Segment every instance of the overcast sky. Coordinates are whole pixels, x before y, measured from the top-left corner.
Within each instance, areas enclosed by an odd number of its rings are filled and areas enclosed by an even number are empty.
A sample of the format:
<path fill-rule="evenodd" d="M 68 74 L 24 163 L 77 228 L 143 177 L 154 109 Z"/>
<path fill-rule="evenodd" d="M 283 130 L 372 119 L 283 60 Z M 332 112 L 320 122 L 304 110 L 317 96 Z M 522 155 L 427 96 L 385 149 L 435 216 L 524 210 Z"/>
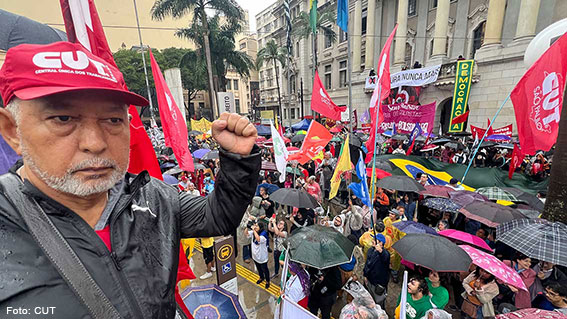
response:
<path fill-rule="evenodd" d="M 256 33 L 256 23 L 255 18 L 256 14 L 263 10 L 276 1 L 277 0 L 237 0 L 238 3 L 245 9 L 249 11 L 250 23 L 250 28 L 252 33 Z"/>

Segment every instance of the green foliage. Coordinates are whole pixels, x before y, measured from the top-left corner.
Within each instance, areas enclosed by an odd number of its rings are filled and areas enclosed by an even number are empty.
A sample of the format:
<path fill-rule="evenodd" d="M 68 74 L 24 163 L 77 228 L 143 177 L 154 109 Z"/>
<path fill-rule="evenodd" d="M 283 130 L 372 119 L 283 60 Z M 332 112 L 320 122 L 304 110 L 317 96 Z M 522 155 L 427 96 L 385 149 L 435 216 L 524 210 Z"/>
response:
<path fill-rule="evenodd" d="M 332 5 L 318 11 L 317 20 L 316 26 L 318 34 L 322 33 L 323 34 L 330 37 L 333 44 L 336 40 L 337 34 L 332 26 L 336 23 L 336 5 Z M 310 23 L 310 16 L 308 12 L 301 11 L 293 21 L 293 34 L 300 39 L 308 39 L 312 33 Z"/>

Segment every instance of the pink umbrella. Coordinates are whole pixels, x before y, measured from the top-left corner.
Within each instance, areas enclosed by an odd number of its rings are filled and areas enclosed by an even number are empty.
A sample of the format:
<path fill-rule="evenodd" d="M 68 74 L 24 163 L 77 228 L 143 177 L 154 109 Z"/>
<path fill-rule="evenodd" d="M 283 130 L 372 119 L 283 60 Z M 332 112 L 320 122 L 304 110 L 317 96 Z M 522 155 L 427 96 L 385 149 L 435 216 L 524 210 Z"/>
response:
<path fill-rule="evenodd" d="M 449 192 L 453 192 L 455 190 L 452 188 L 447 186 L 437 185 L 427 185 L 426 187 L 425 185 L 425 190 L 419 192 L 420 195 L 436 197 L 449 198 Z"/>
<path fill-rule="evenodd" d="M 492 248 L 482 239 L 480 237 L 464 232 L 452 229 L 448 229 L 440 232 L 438 234 L 453 240 L 470 244 L 488 251 L 493 252 Z"/>
<path fill-rule="evenodd" d="M 473 263 L 493 275 L 504 283 L 526 291 L 528 291 L 523 281 L 516 271 L 502 262 L 494 256 L 472 247 L 467 245 L 459 245 L 470 257 Z"/>
<path fill-rule="evenodd" d="M 558 312 L 544 310 L 540 309 L 529 308 L 523 309 L 516 311 L 504 314 L 497 315 L 495 319 L 563 319 L 567 318 L 567 316 Z"/>

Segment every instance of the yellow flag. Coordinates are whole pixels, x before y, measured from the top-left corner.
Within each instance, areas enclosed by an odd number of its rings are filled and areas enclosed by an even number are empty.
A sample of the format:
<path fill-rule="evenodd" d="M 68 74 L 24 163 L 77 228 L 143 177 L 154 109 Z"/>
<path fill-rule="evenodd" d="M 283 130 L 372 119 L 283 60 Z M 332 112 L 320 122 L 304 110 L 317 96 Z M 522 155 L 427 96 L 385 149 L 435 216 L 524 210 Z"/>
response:
<path fill-rule="evenodd" d="M 323 160 L 324 158 L 324 154 L 322 150 L 321 152 L 319 152 L 316 156 L 312 158 L 313 161 L 318 160 L 316 159 Z"/>
<path fill-rule="evenodd" d="M 350 159 L 349 141 L 349 137 L 348 135 L 342 146 L 339 158 L 333 175 L 331 179 L 331 188 L 329 196 L 329 200 L 335 197 L 338 191 L 339 186 L 341 181 L 341 177 L 342 173 L 351 170 L 352 167 Z"/>

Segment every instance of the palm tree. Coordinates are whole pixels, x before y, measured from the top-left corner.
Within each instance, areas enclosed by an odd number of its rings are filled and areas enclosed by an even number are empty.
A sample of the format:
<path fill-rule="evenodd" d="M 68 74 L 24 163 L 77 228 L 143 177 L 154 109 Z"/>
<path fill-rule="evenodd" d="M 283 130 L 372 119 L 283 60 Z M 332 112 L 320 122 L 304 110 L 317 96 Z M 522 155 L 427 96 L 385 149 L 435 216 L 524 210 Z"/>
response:
<path fill-rule="evenodd" d="M 240 25 L 227 23 L 221 23 L 221 17 L 217 15 L 208 19 L 209 33 L 209 39 L 213 69 L 213 74 L 217 76 L 219 80 L 216 87 L 222 91 L 226 91 L 226 74 L 229 68 L 233 69 L 242 77 L 250 77 L 250 70 L 255 68 L 254 62 L 250 56 L 243 52 L 236 50 L 235 43 L 235 35 L 240 32 Z M 204 37 L 200 26 L 195 24 L 190 27 L 176 31 L 177 36 L 186 38 L 196 43 L 203 49 L 204 43 Z M 199 48 L 198 53 L 204 51 Z"/>
<path fill-rule="evenodd" d="M 322 33 L 330 39 L 331 43 L 336 43 L 337 35 L 332 25 L 336 23 L 336 6 L 331 5 L 321 10 L 317 16 L 316 27 L 317 33 L 313 42 L 314 44 L 314 69 L 317 65 L 317 34 Z M 294 31 L 293 29 L 293 34 L 300 39 L 308 39 L 313 33 L 310 24 L 310 16 L 308 12 L 301 11 L 293 21 Z"/>
<path fill-rule="evenodd" d="M 162 20 L 167 16 L 171 16 L 176 19 L 180 18 L 186 15 L 192 16 L 192 24 L 201 26 L 203 34 L 203 43 L 207 66 L 208 80 L 211 106 L 213 110 L 213 116 L 215 113 L 216 106 L 215 99 L 215 93 L 213 79 L 213 68 L 211 56 L 211 52 L 209 38 L 209 29 L 206 9 L 211 9 L 224 15 L 229 23 L 236 25 L 243 21 L 244 17 L 243 11 L 235 0 L 156 0 L 151 10 L 152 19 L 158 20 Z"/>
<path fill-rule="evenodd" d="M 287 53 L 286 49 L 278 46 L 274 39 L 272 39 L 266 43 L 266 46 L 258 51 L 256 61 L 256 68 L 259 70 L 264 63 L 269 63 L 271 62 L 275 69 L 276 84 L 278 95 L 278 101 L 280 113 L 280 117 L 283 115 L 283 111 L 281 101 L 280 89 L 279 84 L 279 77 L 277 63 L 278 61 L 282 66 L 285 64 L 287 57 Z"/>

